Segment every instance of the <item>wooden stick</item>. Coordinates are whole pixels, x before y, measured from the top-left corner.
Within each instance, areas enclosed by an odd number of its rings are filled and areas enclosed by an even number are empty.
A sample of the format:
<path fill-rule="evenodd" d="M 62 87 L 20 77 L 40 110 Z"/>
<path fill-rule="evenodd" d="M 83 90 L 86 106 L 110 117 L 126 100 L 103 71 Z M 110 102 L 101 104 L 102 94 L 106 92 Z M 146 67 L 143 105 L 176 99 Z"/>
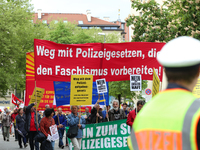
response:
<path fill-rule="evenodd" d="M 37 97 L 36 84 L 36 80 L 35 82 L 35 97 L 36 109 L 36 122 L 38 125 L 38 121 L 37 108 Z"/>
<path fill-rule="evenodd" d="M 104 103 L 106 107 L 106 114 L 108 114 L 106 103 L 104 100 Z M 104 92 L 103 94 L 103 98 L 105 101 Z M 107 117 L 108 123 L 109 121 L 109 117 Z"/>
<path fill-rule="evenodd" d="M 81 112 L 81 107 L 80 105 L 80 109 L 79 113 L 82 113 Z M 80 123 L 80 117 L 79 119 L 79 125 Z M 80 115 L 81 114 L 79 114 L 79 115 Z"/>
<path fill-rule="evenodd" d="M 99 106 L 98 108 L 99 104 L 97 104 L 98 110 L 97 108 L 97 113 L 99 113 Z M 98 123 L 98 117 L 96 115 L 96 123 Z M 100 100 L 100 94 L 98 94 L 98 100 Z"/>
<path fill-rule="evenodd" d="M 160 92 L 162 89 L 162 83 L 161 81 L 160 88 Z"/>

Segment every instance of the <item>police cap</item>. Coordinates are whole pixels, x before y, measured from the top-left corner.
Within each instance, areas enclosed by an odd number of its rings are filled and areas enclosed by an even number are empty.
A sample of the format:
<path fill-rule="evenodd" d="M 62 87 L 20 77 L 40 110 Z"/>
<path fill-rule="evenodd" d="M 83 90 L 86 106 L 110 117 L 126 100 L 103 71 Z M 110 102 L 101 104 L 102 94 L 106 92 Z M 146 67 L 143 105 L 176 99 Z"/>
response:
<path fill-rule="evenodd" d="M 157 57 L 158 62 L 166 68 L 170 69 L 181 68 L 189 68 L 195 66 L 199 66 L 200 62 L 200 41 L 196 39 L 189 37 L 185 36 L 181 36 L 170 41 L 166 44 L 164 45 L 159 54 Z"/>

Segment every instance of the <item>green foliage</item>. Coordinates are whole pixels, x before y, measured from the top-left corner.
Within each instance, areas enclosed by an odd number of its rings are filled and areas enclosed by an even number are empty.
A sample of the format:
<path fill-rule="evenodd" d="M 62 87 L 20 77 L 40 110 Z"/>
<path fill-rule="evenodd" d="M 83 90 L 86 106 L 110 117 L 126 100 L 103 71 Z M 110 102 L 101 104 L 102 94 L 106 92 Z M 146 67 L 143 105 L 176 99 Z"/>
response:
<path fill-rule="evenodd" d="M 113 82 L 109 82 L 109 95 L 111 95 L 117 98 L 119 97 L 117 96 L 124 97 L 124 99 L 130 99 L 134 98 L 134 100 L 137 96 L 138 99 L 143 99 L 141 95 L 141 91 L 139 94 L 136 94 L 136 92 L 130 91 L 130 81 L 117 81 Z M 142 90 L 146 89 L 147 87 L 147 81 L 143 80 L 142 83 Z"/>
<path fill-rule="evenodd" d="M 56 43 L 69 44 L 74 44 L 93 43 L 103 43 L 104 41 L 104 36 L 101 36 L 97 34 L 103 30 L 94 28 L 88 29 L 83 29 L 75 24 L 70 22 L 65 23 L 61 20 L 57 23 L 56 23 L 53 21 L 50 23 L 49 28 L 48 34 L 46 35 L 45 39 L 56 42 Z M 106 43 L 118 43 L 120 38 L 120 35 L 117 35 L 117 33 L 113 33 L 111 34 L 107 34 L 105 35 L 105 39 Z"/>
<path fill-rule="evenodd" d="M 176 37 L 185 35 L 200 39 L 200 1 L 198 0 L 168 0 L 164 1 L 163 6 L 161 6 L 154 0 L 148 0 L 147 2 L 141 3 L 140 1 L 136 0 L 132 0 L 132 8 L 137 10 L 138 11 L 144 13 L 140 16 L 130 15 L 126 20 L 128 26 L 132 24 L 133 34 L 133 41 L 159 42 L 167 42 Z"/>
<path fill-rule="evenodd" d="M 29 0 L 25 0 L 15 1 L 11 0 L 6 2 L 4 0 L 0 0 L 0 14 L 1 12 L 0 19 L 1 20 L 0 27 L 0 31 L 1 29 L 0 36 L 1 41 L 0 44 L 0 58 L 1 62 L 0 67 L 0 96 L 4 96 L 9 88 L 15 88 L 17 82 L 19 89 L 24 89 L 25 85 L 25 76 L 26 52 L 33 51 L 33 38 L 41 38 L 44 33 L 44 26 L 39 23 L 36 27 L 29 21 L 33 18 L 32 8 L 30 4 L 29 5 Z"/>

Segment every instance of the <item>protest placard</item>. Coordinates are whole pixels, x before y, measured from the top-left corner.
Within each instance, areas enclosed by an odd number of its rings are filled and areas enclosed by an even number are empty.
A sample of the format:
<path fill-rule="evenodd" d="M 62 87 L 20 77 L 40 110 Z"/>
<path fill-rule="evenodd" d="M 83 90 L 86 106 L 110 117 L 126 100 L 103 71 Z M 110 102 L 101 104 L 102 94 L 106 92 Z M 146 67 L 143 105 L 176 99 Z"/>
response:
<path fill-rule="evenodd" d="M 152 97 L 153 97 L 159 92 L 160 82 L 159 77 L 158 77 L 156 72 L 154 68 L 153 73 L 153 83 L 152 87 L 153 85 L 152 90 Z"/>
<path fill-rule="evenodd" d="M 130 75 L 130 91 L 141 91 L 142 89 L 142 82 L 141 75 Z"/>
<path fill-rule="evenodd" d="M 124 120 L 113 121 L 95 124 L 87 124 L 85 128 L 84 130 L 83 128 L 83 134 L 81 150 L 99 149 L 100 150 L 110 150 L 114 149 L 123 150 L 129 150 L 127 143 L 127 139 L 130 134 L 131 131 L 130 126 L 129 127 L 126 123 L 126 119 L 122 119 Z M 69 138 L 69 144 L 70 150 L 74 150 L 74 149 L 70 140 Z"/>
<path fill-rule="evenodd" d="M 97 90 L 99 94 L 102 93 L 107 93 L 107 91 L 106 80 L 104 79 L 98 79 L 97 81 L 96 79 Z"/>
<path fill-rule="evenodd" d="M 130 75 L 135 74 L 141 74 L 144 81 L 145 80 L 152 80 L 153 72 L 153 68 L 157 69 L 158 75 L 162 80 L 163 68 L 158 62 L 156 58 L 159 52 L 166 43 L 140 42 L 135 42 L 113 43 L 98 43 L 76 44 L 60 44 L 49 41 L 36 39 L 34 41 L 35 67 L 35 75 L 36 81 L 40 80 L 45 81 L 70 81 L 70 75 L 79 75 L 83 74 L 87 75 L 92 74 L 95 81 L 96 80 L 101 78 L 105 78 L 107 82 L 114 81 L 121 81 L 130 79 Z"/>
<path fill-rule="evenodd" d="M 56 100 L 56 106 L 69 105 L 70 103 L 70 94 L 71 88 L 70 90 L 71 84 L 70 82 L 62 82 L 54 81 L 55 98 Z M 109 106 L 109 93 L 98 94 L 97 89 L 97 87 L 96 82 L 93 82 L 92 97 L 92 105 L 96 104 L 96 103 L 98 99 L 101 100 L 105 100 L 99 103 L 101 105 L 105 105 L 105 101 L 107 106 L 108 104 Z M 109 92 L 108 83 L 108 82 L 106 82 L 107 89 Z"/>
<path fill-rule="evenodd" d="M 59 139 L 59 133 L 58 135 L 57 125 L 53 125 L 49 127 L 50 129 L 52 139 L 50 140 L 54 141 Z"/>
<path fill-rule="evenodd" d="M 29 104 L 35 103 L 36 101 L 35 97 L 36 98 L 37 96 L 37 109 L 39 105 L 43 96 L 45 89 L 36 87 L 36 91 L 35 93 L 35 88 L 32 95 L 31 94 L 31 98 Z M 36 92 L 36 96 L 35 94 Z"/>
<path fill-rule="evenodd" d="M 91 105 L 92 103 L 92 95 L 93 79 L 93 75 L 72 75 L 71 77 L 70 100 L 70 105 Z"/>

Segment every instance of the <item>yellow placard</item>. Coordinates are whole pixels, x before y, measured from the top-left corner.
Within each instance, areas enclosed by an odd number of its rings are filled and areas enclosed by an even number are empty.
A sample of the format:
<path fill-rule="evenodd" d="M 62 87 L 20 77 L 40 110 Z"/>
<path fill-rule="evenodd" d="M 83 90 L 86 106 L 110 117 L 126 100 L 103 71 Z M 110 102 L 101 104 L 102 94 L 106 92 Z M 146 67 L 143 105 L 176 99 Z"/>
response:
<path fill-rule="evenodd" d="M 70 105 L 91 105 L 92 103 L 92 95 L 93 79 L 93 75 L 71 75 L 71 83 L 70 100 Z"/>
<path fill-rule="evenodd" d="M 198 98 L 200 98 L 200 79 L 198 79 L 198 80 L 195 87 L 194 88 L 192 93 Z"/>
<path fill-rule="evenodd" d="M 155 68 L 153 71 L 153 82 L 152 93 L 152 97 L 153 97 L 159 92 L 160 82 L 159 78 L 156 73 Z"/>
<path fill-rule="evenodd" d="M 43 96 L 45 89 L 36 87 L 37 103 L 37 109 L 39 105 Z M 33 93 L 31 96 L 31 98 L 29 104 L 35 103 L 36 102 L 35 97 L 35 87 Z"/>

